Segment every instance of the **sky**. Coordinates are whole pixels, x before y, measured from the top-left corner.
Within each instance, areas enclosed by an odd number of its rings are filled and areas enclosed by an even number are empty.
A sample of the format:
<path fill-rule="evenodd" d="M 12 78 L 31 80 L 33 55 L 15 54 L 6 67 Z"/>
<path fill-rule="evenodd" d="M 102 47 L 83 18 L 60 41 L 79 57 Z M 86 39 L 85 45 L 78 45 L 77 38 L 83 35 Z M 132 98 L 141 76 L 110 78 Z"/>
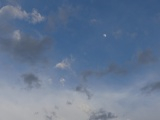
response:
<path fill-rule="evenodd" d="M 159 55 L 160 51 L 160 9 L 159 7 L 160 1 L 156 0 L 79 0 L 0 0 L 0 114 L 0 120 L 158 120 L 160 117 L 159 110 L 160 112 L 160 59 Z"/>

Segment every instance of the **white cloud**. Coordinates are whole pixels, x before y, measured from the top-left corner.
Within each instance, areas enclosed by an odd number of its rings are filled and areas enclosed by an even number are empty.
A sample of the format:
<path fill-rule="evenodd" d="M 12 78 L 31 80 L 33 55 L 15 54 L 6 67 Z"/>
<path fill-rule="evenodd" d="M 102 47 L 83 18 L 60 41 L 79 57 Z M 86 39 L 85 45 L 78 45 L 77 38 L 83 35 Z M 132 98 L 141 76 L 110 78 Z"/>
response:
<path fill-rule="evenodd" d="M 92 108 L 87 104 L 82 103 L 81 105 L 80 103 L 78 107 L 84 112 L 88 114 L 92 114 L 91 113 L 93 109 L 94 108 Z"/>
<path fill-rule="evenodd" d="M 21 38 L 20 30 L 15 30 L 13 33 L 12 37 L 14 38 L 12 39 L 19 41 Z"/>
<path fill-rule="evenodd" d="M 28 13 L 26 11 L 22 10 L 20 6 L 15 6 L 7 5 L 3 7 L 0 9 L 0 18 L 6 16 L 4 17 L 9 17 L 15 19 L 27 19 L 28 17 Z"/>
<path fill-rule="evenodd" d="M 67 59 L 62 60 L 59 64 L 58 62 L 55 67 L 60 69 L 64 69 L 62 70 L 66 69 L 70 69 L 71 68 L 71 64 L 72 60 L 65 58 Z"/>
<path fill-rule="evenodd" d="M 62 85 L 64 86 L 64 84 L 66 80 L 63 78 L 62 78 L 59 80 Z"/>
<path fill-rule="evenodd" d="M 5 5 L 7 6 L 3 6 L 0 10 L 0 18 L 2 19 L 6 19 L 6 18 L 10 20 L 11 19 L 19 19 L 29 21 L 29 22 L 34 24 L 39 23 L 45 20 L 45 17 L 43 16 L 39 13 L 38 12 L 37 10 L 33 9 L 32 13 L 28 13 L 19 6 Z"/>

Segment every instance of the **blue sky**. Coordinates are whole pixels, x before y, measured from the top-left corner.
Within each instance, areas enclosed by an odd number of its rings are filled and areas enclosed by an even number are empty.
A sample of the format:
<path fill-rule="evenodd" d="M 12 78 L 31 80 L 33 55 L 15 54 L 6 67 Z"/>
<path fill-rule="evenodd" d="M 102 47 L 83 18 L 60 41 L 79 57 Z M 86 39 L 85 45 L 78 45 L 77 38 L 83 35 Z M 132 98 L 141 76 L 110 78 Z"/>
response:
<path fill-rule="evenodd" d="M 160 118 L 159 112 L 160 108 L 159 99 L 160 101 L 160 81 L 159 68 L 160 64 L 159 57 L 160 47 L 159 49 L 160 27 L 160 9 L 158 0 L 133 0 L 77 0 L 47 0 L 43 1 L 37 0 L 0 0 L 0 99 L 0 119 L 7 120 L 89 120 L 156 120 Z"/>

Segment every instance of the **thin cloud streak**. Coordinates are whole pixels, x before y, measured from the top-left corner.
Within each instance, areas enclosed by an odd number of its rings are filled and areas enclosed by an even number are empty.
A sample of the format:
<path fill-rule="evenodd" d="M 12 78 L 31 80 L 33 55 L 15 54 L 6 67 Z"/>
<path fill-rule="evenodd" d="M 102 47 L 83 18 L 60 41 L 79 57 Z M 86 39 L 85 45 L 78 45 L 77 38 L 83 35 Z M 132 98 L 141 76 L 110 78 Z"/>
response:
<path fill-rule="evenodd" d="M 147 50 L 142 51 L 137 54 L 137 60 L 139 64 L 146 64 L 155 63 L 158 59 L 153 53 L 150 49 L 145 49 Z"/>
<path fill-rule="evenodd" d="M 91 76 L 102 77 L 111 73 L 111 74 L 120 75 L 124 75 L 128 72 L 126 71 L 128 70 L 121 68 L 115 64 L 110 64 L 107 69 L 100 71 L 95 71 L 91 70 L 85 71 L 82 73 L 83 80 L 85 80 L 86 81 L 89 76 Z"/>
<path fill-rule="evenodd" d="M 141 91 L 144 93 L 152 93 L 158 91 L 160 91 L 160 81 L 155 81 L 157 82 L 153 82 L 148 84 L 141 88 Z"/>
<path fill-rule="evenodd" d="M 111 112 L 107 112 L 102 109 L 98 110 L 100 111 L 94 112 L 93 112 L 89 119 L 90 120 L 106 120 L 113 119 L 117 118 L 117 116 Z"/>

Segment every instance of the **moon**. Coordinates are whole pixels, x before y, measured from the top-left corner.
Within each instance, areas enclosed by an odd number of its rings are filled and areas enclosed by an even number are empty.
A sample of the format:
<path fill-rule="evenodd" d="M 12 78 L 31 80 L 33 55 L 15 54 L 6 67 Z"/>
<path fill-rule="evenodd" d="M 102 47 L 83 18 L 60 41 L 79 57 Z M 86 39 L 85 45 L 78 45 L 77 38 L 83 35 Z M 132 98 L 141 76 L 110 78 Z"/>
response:
<path fill-rule="evenodd" d="M 103 37 L 107 37 L 107 34 L 103 34 Z"/>

